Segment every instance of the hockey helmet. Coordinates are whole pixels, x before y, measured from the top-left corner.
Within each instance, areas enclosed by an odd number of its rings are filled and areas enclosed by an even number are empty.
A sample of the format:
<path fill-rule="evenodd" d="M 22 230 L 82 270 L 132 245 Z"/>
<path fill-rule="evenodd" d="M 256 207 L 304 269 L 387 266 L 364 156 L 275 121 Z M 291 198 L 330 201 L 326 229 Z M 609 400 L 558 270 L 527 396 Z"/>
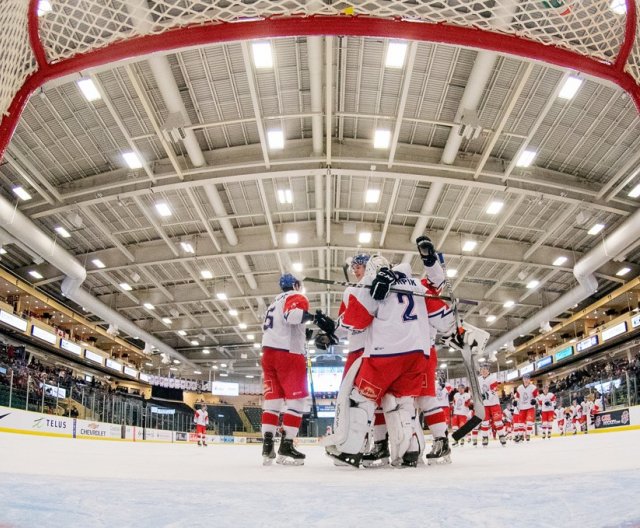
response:
<path fill-rule="evenodd" d="M 523 381 L 525 380 L 529 380 L 531 379 L 530 374 L 524 374 L 522 377 Z"/>
<path fill-rule="evenodd" d="M 284 291 L 290 290 L 295 288 L 296 286 L 300 287 L 300 282 L 293 274 L 287 273 L 280 277 L 279 284 L 280 288 Z"/>
<path fill-rule="evenodd" d="M 366 254 L 362 253 L 364 254 L 359 254 L 353 257 L 351 260 L 350 266 L 352 267 L 356 265 L 366 266 L 370 258 L 370 255 Z"/>

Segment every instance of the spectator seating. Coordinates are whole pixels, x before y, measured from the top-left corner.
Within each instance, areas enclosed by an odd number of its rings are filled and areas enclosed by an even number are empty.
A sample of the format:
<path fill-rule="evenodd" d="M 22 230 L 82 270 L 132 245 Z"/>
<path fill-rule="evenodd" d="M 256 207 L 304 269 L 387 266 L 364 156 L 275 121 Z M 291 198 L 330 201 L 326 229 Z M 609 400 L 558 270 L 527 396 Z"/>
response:
<path fill-rule="evenodd" d="M 242 408 L 243 409 L 252 426 L 254 431 L 259 432 L 261 429 L 261 425 L 262 409 L 259 407 L 251 406 L 247 406 Z"/>
<path fill-rule="evenodd" d="M 215 428 L 223 434 L 231 434 L 235 431 L 243 431 L 244 427 L 241 419 L 235 407 L 231 405 L 208 405 L 207 407 L 210 424 L 216 424 Z"/>

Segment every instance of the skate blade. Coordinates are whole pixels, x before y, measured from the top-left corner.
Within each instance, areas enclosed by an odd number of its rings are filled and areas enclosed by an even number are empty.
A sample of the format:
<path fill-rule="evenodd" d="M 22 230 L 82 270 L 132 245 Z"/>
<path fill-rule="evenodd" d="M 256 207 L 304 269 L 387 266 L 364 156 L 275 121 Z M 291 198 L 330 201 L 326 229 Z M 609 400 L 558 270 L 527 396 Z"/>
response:
<path fill-rule="evenodd" d="M 386 467 L 390 465 L 390 459 L 388 458 L 384 458 L 372 461 L 368 461 L 362 460 L 361 463 L 362 467 L 369 469 L 376 469 Z"/>
<path fill-rule="evenodd" d="M 447 465 L 452 463 L 452 461 L 450 455 L 445 455 L 447 456 L 436 458 L 429 459 L 428 458 L 427 463 L 429 466 L 434 465 Z"/>
<path fill-rule="evenodd" d="M 290 457 L 279 455 L 276 460 L 276 463 L 281 465 L 294 466 L 300 466 L 304 465 L 304 459 L 294 459 Z"/>
<path fill-rule="evenodd" d="M 268 466 L 272 465 L 274 458 L 270 457 L 263 457 L 263 466 Z"/>

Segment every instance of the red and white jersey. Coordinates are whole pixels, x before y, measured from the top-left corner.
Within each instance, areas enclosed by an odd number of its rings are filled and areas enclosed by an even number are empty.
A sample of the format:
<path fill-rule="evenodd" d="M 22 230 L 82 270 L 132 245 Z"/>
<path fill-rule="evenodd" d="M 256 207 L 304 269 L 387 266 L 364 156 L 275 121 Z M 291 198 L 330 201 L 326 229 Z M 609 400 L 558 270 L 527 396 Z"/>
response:
<path fill-rule="evenodd" d="M 551 392 L 546 393 L 548 394 L 540 393 L 537 398 L 539 404 L 542 411 L 550 411 L 554 410 L 556 403 L 556 396 Z"/>
<path fill-rule="evenodd" d="M 206 410 L 199 409 L 195 411 L 194 418 L 194 424 L 206 426 L 209 422 L 208 413 Z"/>
<path fill-rule="evenodd" d="M 425 300 L 407 293 L 392 292 L 386 299 L 379 301 L 373 299 L 368 288 L 354 288 L 349 293 L 349 297 L 340 324 L 354 330 L 367 330 L 365 340 L 365 356 L 391 356 L 411 353 L 419 351 L 429 356 L 429 324 Z M 404 275 L 394 283 L 394 288 L 412 292 L 427 293 L 418 280 L 411 277 L 411 270 L 409 264 L 401 264 L 393 268 L 396 273 Z"/>
<path fill-rule="evenodd" d="M 537 387 L 531 383 L 526 387 L 522 384 L 517 388 L 514 396 L 518 402 L 518 406 L 520 410 L 525 410 L 530 409 L 535 406 L 531 404 L 531 400 L 535 400 L 539 394 Z"/>
<path fill-rule="evenodd" d="M 555 409 L 555 418 L 557 421 L 561 421 L 565 419 L 565 409 L 561 406 Z"/>
<path fill-rule="evenodd" d="M 603 411 L 603 404 L 602 399 L 598 398 L 593 402 L 593 406 L 591 410 L 592 415 L 594 415 L 602 411 Z"/>
<path fill-rule="evenodd" d="M 456 331 L 456 325 L 455 316 L 451 307 L 443 299 L 429 298 L 426 301 L 429 317 L 431 344 L 433 345 L 438 334 L 449 336 Z M 437 262 L 432 266 L 426 269 L 426 278 L 422 279 L 421 283 L 426 288 L 427 294 L 437 296 L 441 294 L 445 281 L 445 275 L 439 262 Z"/>
<path fill-rule="evenodd" d="M 453 401 L 453 414 L 462 416 L 469 417 L 469 405 L 471 400 L 471 396 L 468 392 L 461 393 L 457 392 L 454 396 Z"/>
<path fill-rule="evenodd" d="M 342 324 L 342 316 L 346 310 L 350 298 L 357 289 L 349 286 L 344 292 L 342 302 L 339 310 L 335 335 L 341 338 L 348 338 L 349 342 L 348 350 L 351 352 L 356 352 L 365 349 L 366 329 L 359 329 L 349 328 Z"/>
<path fill-rule="evenodd" d="M 305 346 L 305 326 L 302 322 L 303 314 L 309 310 L 308 299 L 302 294 L 293 290 L 279 294 L 267 310 L 264 321 L 263 330 L 262 346 L 299 354 L 304 354 Z"/>
<path fill-rule="evenodd" d="M 576 405 L 573 405 L 570 407 L 571 411 L 573 417 L 577 419 L 582 418 L 583 414 L 583 409 L 580 403 Z"/>
<path fill-rule="evenodd" d="M 494 405 L 498 405 L 500 404 L 498 392 L 498 388 L 499 384 L 497 380 L 497 376 L 495 373 L 491 373 L 485 379 L 483 376 L 479 376 L 478 379 L 481 393 L 484 395 L 483 402 L 483 406 Z"/>
<path fill-rule="evenodd" d="M 591 410 L 593 406 L 593 402 L 586 400 L 585 400 L 580 404 L 582 408 L 582 414 L 585 416 L 590 416 L 591 414 Z"/>

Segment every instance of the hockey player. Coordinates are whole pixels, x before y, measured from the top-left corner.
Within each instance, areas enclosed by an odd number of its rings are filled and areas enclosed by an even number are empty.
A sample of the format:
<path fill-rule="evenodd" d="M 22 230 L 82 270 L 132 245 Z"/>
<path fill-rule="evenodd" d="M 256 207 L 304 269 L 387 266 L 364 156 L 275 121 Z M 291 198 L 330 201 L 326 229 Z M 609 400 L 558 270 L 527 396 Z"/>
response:
<path fill-rule="evenodd" d="M 508 440 L 512 437 L 513 425 L 513 416 L 511 411 L 507 406 L 503 411 L 503 420 L 505 431 L 505 436 Z"/>
<path fill-rule="evenodd" d="M 530 441 L 530 438 L 533 433 L 533 426 L 535 422 L 535 407 L 539 393 L 535 385 L 531 383 L 530 376 L 525 374 L 521 385 L 519 385 L 515 392 L 515 399 L 517 399 L 521 422 L 525 427 L 524 437 L 526 441 Z"/>
<path fill-rule="evenodd" d="M 348 305 L 350 298 L 354 298 L 354 287 L 348 287 L 343 294 L 343 298 L 340 308 L 336 325 L 322 314 L 317 317 L 317 324 L 326 331 L 330 331 L 333 323 L 335 336 L 349 338 L 349 350 L 343 373 L 343 379 L 352 366 L 364 353 L 366 329 L 362 330 L 346 327 L 342 324 L 342 317 Z M 362 465 L 366 467 L 377 467 L 389 464 L 388 434 L 383 411 L 381 407 L 377 407 L 374 413 L 373 431 L 373 448 L 362 455 Z M 350 268 L 358 283 L 362 283 L 370 254 L 358 254 L 351 259 Z"/>
<path fill-rule="evenodd" d="M 282 437 L 276 462 L 280 464 L 303 465 L 305 456 L 294 447 L 293 442 L 298 433 L 301 422 L 305 399 L 308 395 L 306 361 L 304 356 L 305 344 L 305 323 L 314 319 L 313 315 L 309 313 L 308 299 L 300 292 L 301 284 L 297 278 L 288 273 L 281 276 L 279 284 L 282 291 L 268 308 L 264 320 L 262 346 L 263 394 L 264 398 L 262 420 L 263 448 L 263 463 L 268 466 L 275 457 L 274 438 L 282 412 Z"/>
<path fill-rule="evenodd" d="M 515 443 L 519 443 L 519 442 L 524 440 L 524 430 L 525 426 L 521 418 L 520 411 L 518 405 L 518 401 L 514 398 L 512 401 L 512 406 L 513 428 L 514 434 L 513 439 Z"/>
<path fill-rule="evenodd" d="M 542 439 L 551 438 L 551 434 L 552 426 L 555 414 L 554 409 L 555 411 L 556 397 L 552 392 L 549 392 L 549 385 L 545 384 L 543 387 L 543 393 L 538 395 L 537 400 L 541 410 Z"/>
<path fill-rule="evenodd" d="M 453 405 L 452 428 L 453 432 L 457 431 L 462 426 L 466 423 L 469 417 L 469 406 L 471 402 L 471 395 L 467 392 L 464 383 L 459 383 L 456 394 L 453 397 Z M 464 437 L 459 441 L 460 445 L 464 445 Z M 457 441 L 452 445 L 458 445 Z"/>
<path fill-rule="evenodd" d="M 335 444 L 326 447 L 328 456 L 358 467 L 362 457 L 361 451 L 374 414 L 376 404 L 382 404 L 389 433 L 389 447 L 393 466 L 399 467 L 416 467 L 419 455 L 419 446 L 415 426 L 414 398 L 419 394 L 424 382 L 425 350 L 429 342 L 429 327 L 426 306 L 422 300 L 416 302 L 410 292 L 426 293 L 424 287 L 412 277 L 409 264 L 401 264 L 390 270 L 387 260 L 380 256 L 372 256 L 367 264 L 365 275 L 365 284 L 371 283 L 370 291 L 365 288 L 355 289 L 351 294 L 345 311 L 342 316 L 342 324 L 356 330 L 367 329 L 364 354 L 347 401 L 338 401 L 338 406 L 344 416 L 341 421 L 336 421 Z M 391 285 L 408 293 L 390 293 Z"/>
<path fill-rule="evenodd" d="M 206 439 L 206 427 L 208 426 L 209 420 L 206 404 L 202 403 L 199 408 L 195 412 L 193 421 L 196 426 L 196 434 L 198 441 L 198 446 L 207 446 Z"/>
<path fill-rule="evenodd" d="M 584 431 L 585 435 L 587 433 L 586 424 L 586 417 L 582 403 L 578 403 L 577 399 L 574 399 L 572 403 L 572 407 L 574 431 L 574 435 L 580 432 Z"/>
<path fill-rule="evenodd" d="M 582 421 L 581 426 L 584 430 L 584 434 L 588 433 L 589 424 L 589 420 L 591 416 L 593 406 L 593 402 L 589 399 L 585 398 L 581 403 L 582 411 Z"/>
<path fill-rule="evenodd" d="M 490 373 L 489 367 L 484 364 L 480 368 L 479 384 L 483 397 L 483 403 L 485 410 L 485 418 L 481 425 L 482 445 L 486 447 L 489 441 L 489 432 L 490 422 L 493 421 L 500 442 L 503 446 L 506 445 L 506 439 L 504 433 L 504 426 L 502 420 L 502 410 L 500 404 L 498 393 L 498 383 L 496 374 Z"/>
<path fill-rule="evenodd" d="M 565 410 L 563 406 L 559 405 L 555 410 L 555 415 L 556 423 L 560 436 L 564 435 L 565 431 Z"/>

